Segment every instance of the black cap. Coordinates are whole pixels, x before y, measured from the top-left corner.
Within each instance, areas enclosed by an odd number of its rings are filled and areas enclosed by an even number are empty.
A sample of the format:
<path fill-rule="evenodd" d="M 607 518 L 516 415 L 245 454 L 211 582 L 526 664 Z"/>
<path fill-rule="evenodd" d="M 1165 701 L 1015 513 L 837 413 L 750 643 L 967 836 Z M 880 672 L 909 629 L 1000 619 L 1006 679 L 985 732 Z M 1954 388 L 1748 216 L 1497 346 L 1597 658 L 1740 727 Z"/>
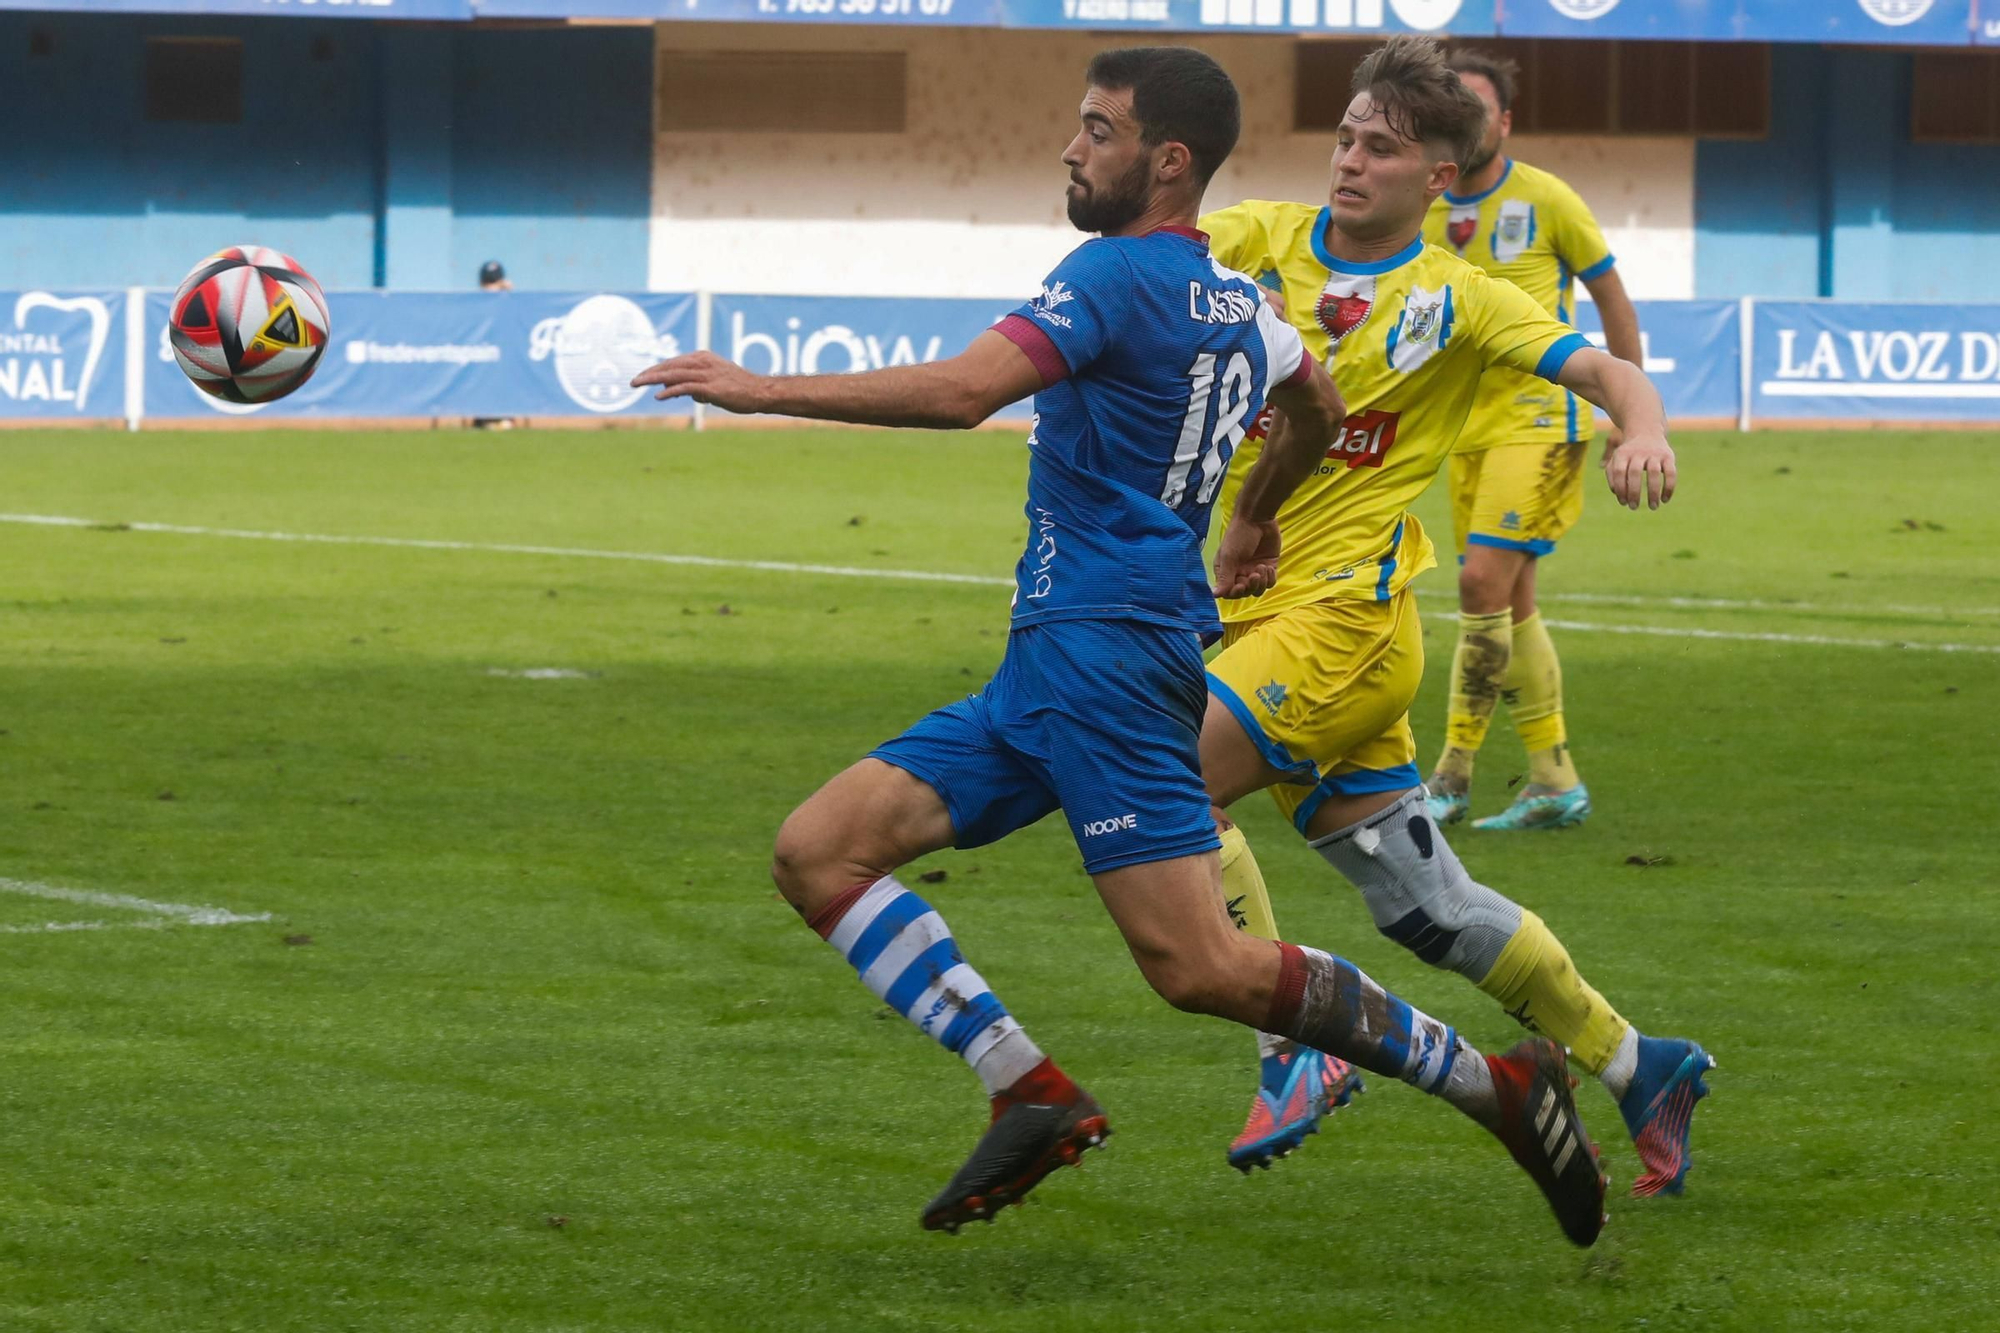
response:
<path fill-rule="evenodd" d="M 505 279 L 506 274 L 503 265 L 497 260 L 489 260 L 482 265 L 479 271 L 479 281 L 483 283 L 497 282 Z"/>

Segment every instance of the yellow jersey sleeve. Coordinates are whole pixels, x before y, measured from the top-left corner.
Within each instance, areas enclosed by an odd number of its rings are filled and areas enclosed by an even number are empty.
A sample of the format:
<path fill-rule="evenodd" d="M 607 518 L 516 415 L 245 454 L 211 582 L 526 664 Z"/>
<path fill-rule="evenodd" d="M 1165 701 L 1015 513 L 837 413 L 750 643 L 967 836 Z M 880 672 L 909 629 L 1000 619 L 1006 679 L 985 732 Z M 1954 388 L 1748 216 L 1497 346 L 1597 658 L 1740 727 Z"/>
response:
<path fill-rule="evenodd" d="M 1463 315 L 1471 341 L 1476 345 L 1487 368 L 1499 368 L 1553 382 L 1570 356 L 1590 345 L 1584 337 L 1566 324 L 1554 318 L 1515 284 L 1472 268 L 1462 276 Z"/>

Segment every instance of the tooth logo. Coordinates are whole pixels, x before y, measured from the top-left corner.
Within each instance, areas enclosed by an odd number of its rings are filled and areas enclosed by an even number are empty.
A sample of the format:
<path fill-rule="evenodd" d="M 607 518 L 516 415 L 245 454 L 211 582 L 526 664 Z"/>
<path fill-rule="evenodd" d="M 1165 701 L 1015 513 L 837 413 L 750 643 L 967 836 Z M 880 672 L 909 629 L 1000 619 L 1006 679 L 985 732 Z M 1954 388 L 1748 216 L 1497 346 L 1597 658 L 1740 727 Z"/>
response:
<path fill-rule="evenodd" d="M 1615 9 L 1620 0 L 1548 0 L 1552 7 L 1561 15 L 1579 21 L 1590 21 L 1601 17 Z"/>
<path fill-rule="evenodd" d="M 1921 19 L 1933 6 L 1934 0 L 1858 0 L 1859 5 L 1866 14 L 1880 24 L 1894 27 L 1908 25 Z"/>
<path fill-rule="evenodd" d="M 32 356 L 46 355 L 55 358 L 46 365 L 38 359 L 26 362 L 26 371 L 12 370 L 0 383 L 14 399 L 38 398 L 71 402 L 78 413 L 82 412 L 110 331 L 110 311 L 104 300 L 94 297 L 60 298 L 46 291 L 24 292 L 17 300 L 12 324 L 20 336 L 3 340 Z M 37 310 L 86 314 L 89 319 L 88 345 L 73 385 L 65 382 L 64 346 L 58 339 L 33 335 L 29 328 L 28 317 Z"/>

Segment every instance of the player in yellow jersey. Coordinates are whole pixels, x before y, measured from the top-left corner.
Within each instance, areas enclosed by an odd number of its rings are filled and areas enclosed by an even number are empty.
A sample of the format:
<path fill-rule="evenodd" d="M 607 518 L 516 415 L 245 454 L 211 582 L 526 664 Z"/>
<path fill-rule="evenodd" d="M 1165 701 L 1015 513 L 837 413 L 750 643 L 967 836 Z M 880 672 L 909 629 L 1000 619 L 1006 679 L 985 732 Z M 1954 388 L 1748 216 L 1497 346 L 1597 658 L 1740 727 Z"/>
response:
<path fill-rule="evenodd" d="M 1475 828 L 1501 831 L 1561 827 L 1580 823 L 1592 808 L 1567 741 L 1559 658 L 1535 603 L 1538 565 L 1580 516 L 1592 412 L 1573 393 L 1499 366 L 1487 373 L 1450 465 L 1455 545 L 1460 557 L 1458 645 L 1453 659 L 1445 744 L 1428 783 L 1432 817 L 1447 825 L 1466 817 L 1474 759 L 1502 698 L 1529 754 L 1528 780 L 1507 810 L 1473 823 Z M 1452 187 L 1430 206 L 1423 230 L 1426 240 L 1518 285 L 1559 321 L 1571 323 L 1574 280 L 1581 280 L 1596 303 L 1611 355 L 1643 364 L 1637 317 L 1596 220 L 1578 195 L 1560 178 L 1505 155 L 1518 69 L 1515 63 L 1474 49 L 1453 47 L 1448 62 L 1487 109 L 1486 135 Z"/>
<path fill-rule="evenodd" d="M 1469 877 L 1428 815 L 1407 714 L 1422 673 L 1423 651 L 1410 579 L 1436 563 L 1431 540 L 1407 507 L 1434 478 L 1460 435 L 1489 365 L 1540 377 L 1606 408 L 1625 436 L 1606 468 L 1614 493 L 1628 507 L 1670 499 L 1676 478 L 1660 397 L 1639 369 L 1595 349 L 1516 287 L 1421 239 L 1424 213 L 1479 145 L 1485 113 L 1429 38 L 1397 37 L 1362 62 L 1333 156 L 1327 206 L 1250 201 L 1202 219 L 1219 264 L 1276 278 L 1294 326 L 1335 377 L 1350 412 L 1333 447 L 1296 476 L 1286 472 L 1278 419 L 1268 444 L 1246 438 L 1219 503 L 1229 517 L 1221 542 L 1233 565 L 1255 550 L 1271 563 L 1272 584 L 1261 597 L 1223 601 L 1224 645 L 1209 666 L 1210 698 L 1201 736 L 1201 764 L 1222 837 L 1223 884 L 1232 914 L 1253 933 L 1276 938 L 1268 894 L 1242 833 L 1221 812 L 1237 799 L 1266 788 L 1314 849 L 1359 888 L 1378 929 L 1429 963 L 1464 975 L 1523 1023 L 1558 1040 L 1617 1097 L 1645 1167 L 1634 1192 L 1679 1191 L 1687 1168 L 1687 1122 L 1711 1061 L 1694 1042 L 1645 1038 L 1577 974 L 1566 950 L 1536 915 Z M 1318 1052 L 1264 1036 L 1261 1086 L 1229 1160 L 1246 1170 L 1292 1150 L 1348 1088 L 1351 1072 Z"/>

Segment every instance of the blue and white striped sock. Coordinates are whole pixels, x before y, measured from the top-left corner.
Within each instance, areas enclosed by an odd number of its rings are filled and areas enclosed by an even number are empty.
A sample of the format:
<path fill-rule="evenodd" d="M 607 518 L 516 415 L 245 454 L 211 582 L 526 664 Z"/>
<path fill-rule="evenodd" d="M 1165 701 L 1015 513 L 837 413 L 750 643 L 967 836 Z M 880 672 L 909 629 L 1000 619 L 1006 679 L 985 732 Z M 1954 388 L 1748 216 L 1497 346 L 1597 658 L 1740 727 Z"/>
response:
<path fill-rule="evenodd" d="M 813 917 L 809 923 L 852 965 L 872 992 L 945 1047 L 965 1059 L 993 1095 L 1005 1090 L 1042 1062 L 1044 1056 L 977 973 L 966 963 L 940 914 L 890 875 L 870 885 L 850 890 Z"/>

